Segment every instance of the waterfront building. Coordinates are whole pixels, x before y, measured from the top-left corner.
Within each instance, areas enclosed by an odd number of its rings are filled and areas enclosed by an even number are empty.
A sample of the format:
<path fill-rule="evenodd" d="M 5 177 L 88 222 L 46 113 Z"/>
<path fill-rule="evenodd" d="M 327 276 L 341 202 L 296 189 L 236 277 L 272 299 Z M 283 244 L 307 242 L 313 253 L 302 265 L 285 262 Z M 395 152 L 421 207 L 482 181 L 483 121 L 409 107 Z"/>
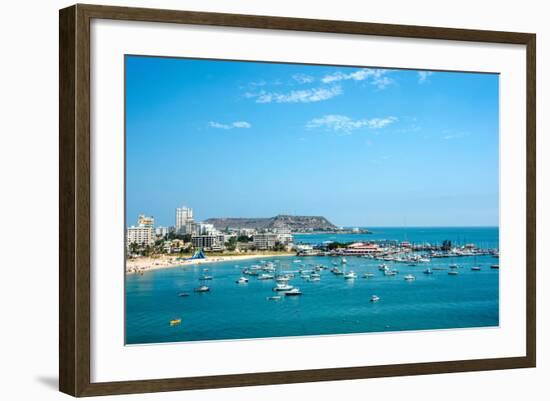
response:
<path fill-rule="evenodd" d="M 154 244 L 155 239 L 154 236 L 154 231 L 153 227 L 147 226 L 132 226 L 127 228 L 127 247 L 130 247 L 130 244 L 134 243 L 143 246 L 150 245 Z"/>
<path fill-rule="evenodd" d="M 193 234 L 195 224 L 193 218 L 193 210 L 185 206 L 180 207 L 176 209 L 176 216 L 175 221 L 176 233 L 181 234 Z"/>
<path fill-rule="evenodd" d="M 357 242 L 359 243 L 354 243 L 345 248 L 344 254 L 349 255 L 363 255 L 374 254 L 380 252 L 380 248 L 378 244 L 372 243 L 367 243 Z"/>
<path fill-rule="evenodd" d="M 270 249 L 274 247 L 278 241 L 278 234 L 274 233 L 258 233 L 253 235 L 253 243 L 256 248 L 260 250 L 265 250 Z"/>
<path fill-rule="evenodd" d="M 224 234 L 216 234 L 214 235 L 193 235 L 191 239 L 192 244 L 196 248 L 202 248 L 206 250 L 219 251 L 224 249 Z"/>

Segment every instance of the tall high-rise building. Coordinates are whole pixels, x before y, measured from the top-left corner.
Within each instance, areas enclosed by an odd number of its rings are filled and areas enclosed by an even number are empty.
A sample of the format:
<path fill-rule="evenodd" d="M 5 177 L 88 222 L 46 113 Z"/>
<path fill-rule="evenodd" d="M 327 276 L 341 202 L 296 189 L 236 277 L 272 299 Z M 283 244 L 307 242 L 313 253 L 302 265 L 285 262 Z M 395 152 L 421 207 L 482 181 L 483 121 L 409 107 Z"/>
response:
<path fill-rule="evenodd" d="M 192 234 L 192 227 L 194 222 L 193 219 L 193 210 L 185 206 L 180 207 L 176 209 L 176 233 L 181 234 Z"/>

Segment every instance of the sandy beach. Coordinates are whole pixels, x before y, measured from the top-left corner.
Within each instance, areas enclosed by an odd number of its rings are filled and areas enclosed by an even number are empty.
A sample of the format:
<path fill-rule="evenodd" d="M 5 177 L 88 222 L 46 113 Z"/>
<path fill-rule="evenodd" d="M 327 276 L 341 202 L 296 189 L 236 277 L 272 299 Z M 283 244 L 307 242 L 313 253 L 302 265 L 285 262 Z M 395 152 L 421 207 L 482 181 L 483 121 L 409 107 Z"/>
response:
<path fill-rule="evenodd" d="M 294 253 L 284 252 L 279 252 L 277 253 L 251 254 L 224 256 L 213 256 L 202 259 L 184 260 L 179 256 L 167 255 L 163 255 L 156 257 L 143 257 L 126 260 L 126 273 L 128 274 L 160 269 L 170 268 L 182 266 L 214 263 L 232 261 L 238 261 L 283 256 L 291 256 L 295 255 Z"/>

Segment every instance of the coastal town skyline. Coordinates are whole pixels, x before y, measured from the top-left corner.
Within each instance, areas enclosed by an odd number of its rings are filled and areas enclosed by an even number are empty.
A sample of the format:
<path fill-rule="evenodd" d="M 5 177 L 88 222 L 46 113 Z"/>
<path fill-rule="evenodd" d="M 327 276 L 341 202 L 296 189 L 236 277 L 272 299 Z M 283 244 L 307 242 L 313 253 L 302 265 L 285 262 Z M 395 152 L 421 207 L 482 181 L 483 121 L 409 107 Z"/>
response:
<path fill-rule="evenodd" d="M 280 215 L 323 216 L 336 225 L 345 227 L 498 226 L 498 75 L 466 73 L 314 66 L 285 64 L 161 58 L 127 56 L 126 61 L 126 164 L 126 219 L 130 224 L 140 214 L 153 215 L 160 226 L 173 225 L 173 209 L 184 204 L 194 206 L 197 220 L 219 217 L 269 217 Z"/>

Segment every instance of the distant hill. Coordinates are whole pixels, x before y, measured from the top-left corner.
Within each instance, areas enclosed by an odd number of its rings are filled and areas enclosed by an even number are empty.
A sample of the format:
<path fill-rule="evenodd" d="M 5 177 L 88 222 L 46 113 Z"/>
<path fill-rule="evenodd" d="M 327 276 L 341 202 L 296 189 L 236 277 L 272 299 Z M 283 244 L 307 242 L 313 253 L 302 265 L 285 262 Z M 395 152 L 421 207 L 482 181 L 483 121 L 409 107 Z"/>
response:
<path fill-rule="evenodd" d="M 229 228 L 237 229 L 246 228 L 261 230 L 265 229 L 286 228 L 294 232 L 309 231 L 330 231 L 338 228 L 324 217 L 320 216 L 302 216 L 278 215 L 278 216 L 267 218 L 210 218 L 204 221 L 214 225 L 217 229 L 222 230 Z"/>

